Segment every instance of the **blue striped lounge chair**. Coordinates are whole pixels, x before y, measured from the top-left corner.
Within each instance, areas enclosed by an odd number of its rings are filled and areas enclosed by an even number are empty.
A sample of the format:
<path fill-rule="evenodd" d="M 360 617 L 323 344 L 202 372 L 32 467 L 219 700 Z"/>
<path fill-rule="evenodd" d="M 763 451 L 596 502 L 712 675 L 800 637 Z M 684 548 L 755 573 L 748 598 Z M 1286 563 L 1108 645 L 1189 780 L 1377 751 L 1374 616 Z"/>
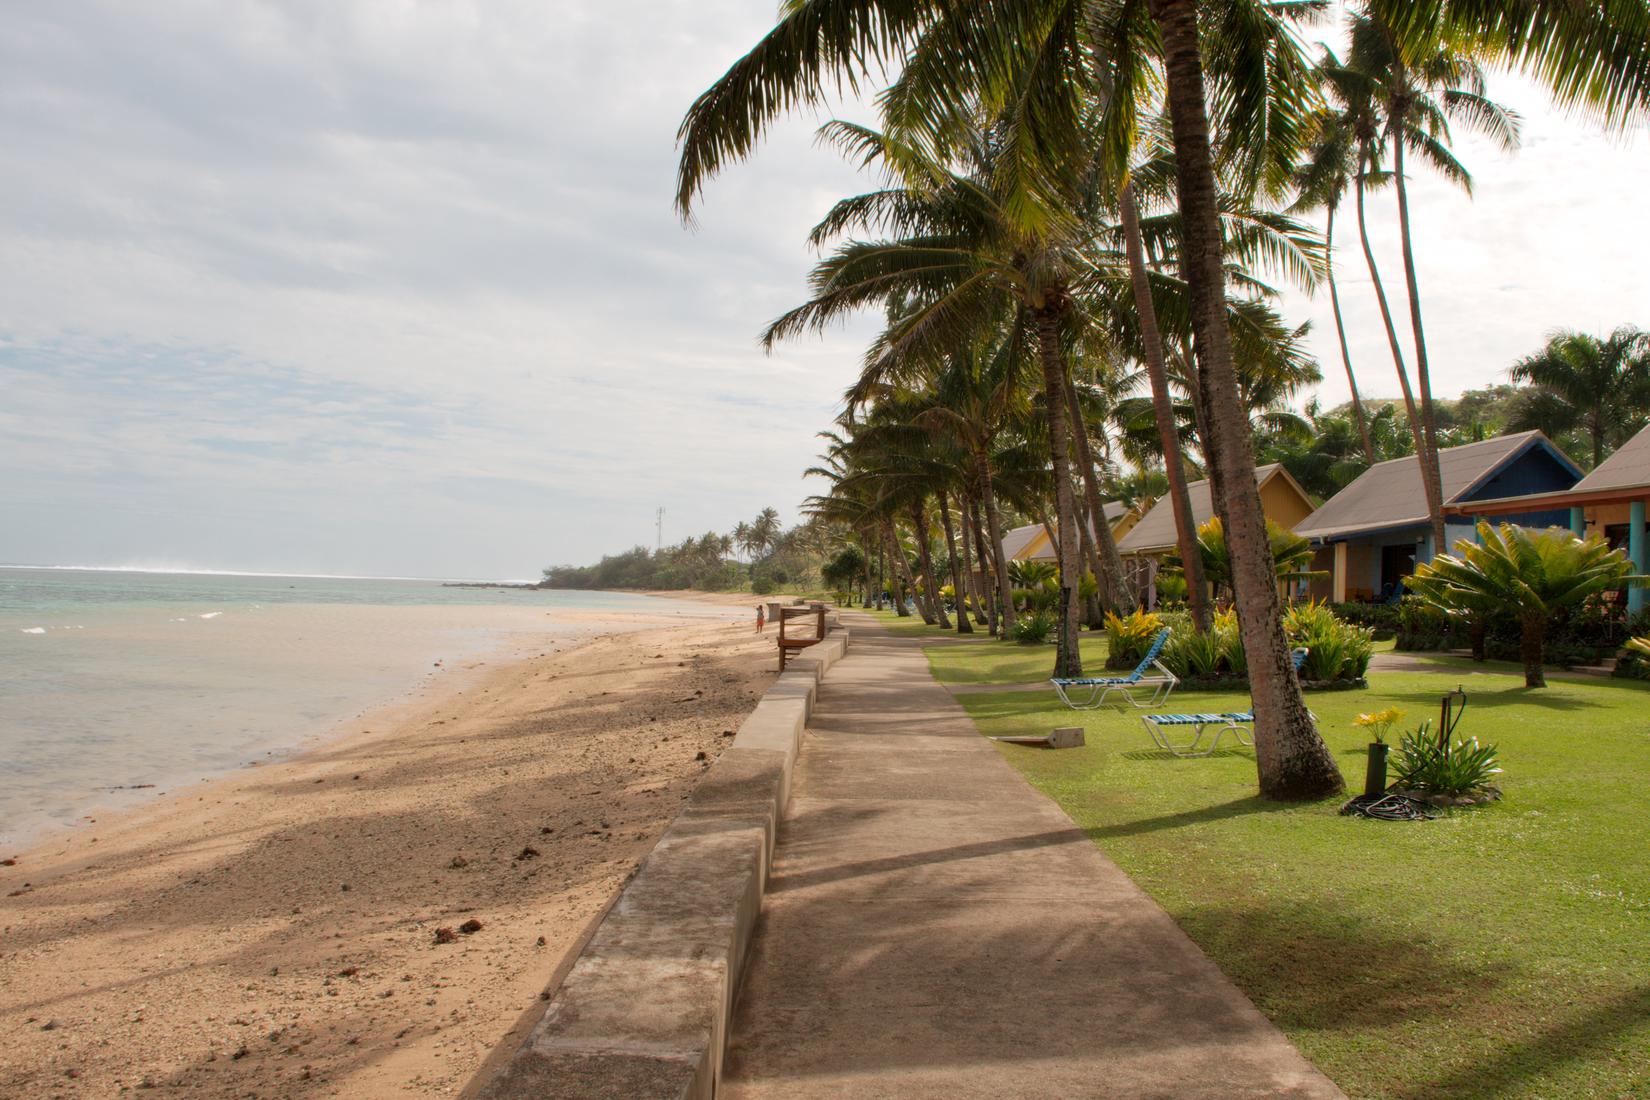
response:
<path fill-rule="evenodd" d="M 1116 692 L 1136 707 L 1157 706 L 1166 701 L 1179 679 L 1158 659 L 1172 632 L 1166 628 L 1161 631 L 1137 666 L 1127 676 L 1096 678 L 1052 678 L 1051 682 L 1062 702 L 1072 709 L 1096 709 L 1105 703 L 1108 696 Z M 1140 688 L 1151 688 L 1150 695 L 1143 701 L 1137 700 L 1133 693 Z M 1155 666 L 1156 675 L 1146 675 Z"/>
<path fill-rule="evenodd" d="M 1145 714 L 1141 719 L 1153 741 L 1158 747 L 1178 757 L 1188 758 L 1212 755 L 1217 749 L 1222 737 L 1229 731 L 1240 745 L 1252 747 L 1254 738 L 1246 730 L 1254 723 L 1254 713 L 1249 712 L 1165 714 Z M 1177 727 L 1191 727 L 1193 734 L 1191 741 L 1176 743 L 1170 731 Z M 1297 676 L 1309 651 L 1304 647 L 1291 652 Z M 1203 739 L 1212 727 L 1215 731 L 1212 739 L 1204 746 Z M 1315 724 L 1316 715 L 1310 715 Z"/>

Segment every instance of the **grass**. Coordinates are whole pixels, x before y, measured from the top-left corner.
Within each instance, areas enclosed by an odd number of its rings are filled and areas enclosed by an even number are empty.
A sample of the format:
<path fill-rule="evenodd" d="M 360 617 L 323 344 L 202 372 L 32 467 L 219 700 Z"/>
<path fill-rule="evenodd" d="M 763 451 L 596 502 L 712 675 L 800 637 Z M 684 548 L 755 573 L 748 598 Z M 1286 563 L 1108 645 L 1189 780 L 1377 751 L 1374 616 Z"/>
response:
<path fill-rule="evenodd" d="M 930 647 L 927 651 L 937 678 L 946 683 L 1018 683 L 1045 680 L 1051 675 L 1055 658 L 1053 642 L 1041 645 L 1022 645 L 994 640 L 985 634 L 985 628 L 977 625 L 972 636 L 958 635 L 952 617 L 953 629 L 947 631 L 925 624 L 917 614 L 902 619 L 892 610 L 856 609 L 864 611 L 897 636 L 947 638 L 963 644 Z M 1084 632 L 1079 642 L 1086 668 L 1101 669 L 1108 651 L 1105 634 Z"/>
<path fill-rule="evenodd" d="M 1406 726 L 1437 714 L 1439 696 L 1463 682 L 1471 698 L 1460 732 L 1501 746 L 1505 801 L 1418 823 L 1388 823 L 1338 817 L 1339 798 L 1288 807 L 1255 798 L 1255 764 L 1250 749 L 1187 761 L 1156 752 L 1133 711 L 1070 712 L 1043 691 L 959 696 L 985 734 L 1043 733 L 1057 725 L 1083 724 L 1089 746 L 1057 752 L 1000 745 L 1006 758 L 1061 805 L 1101 848 L 1154 897 L 1316 1064 L 1352 1095 L 1367 1097 L 1617 1097 L 1650 1095 L 1650 762 L 1650 689 L 1626 682 L 1556 677 L 1546 690 L 1526 691 L 1518 674 L 1442 660 L 1433 671 L 1373 673 L 1369 690 L 1311 695 L 1309 701 L 1352 789 L 1361 790 L 1366 738 L 1350 724 L 1356 713 L 1395 704 L 1406 710 Z M 927 650 L 935 672 L 955 683 L 986 676 L 1029 680 L 1009 653 L 946 645 Z M 1241 693 L 1177 692 L 1170 710 L 1241 710 L 1248 701 Z"/>

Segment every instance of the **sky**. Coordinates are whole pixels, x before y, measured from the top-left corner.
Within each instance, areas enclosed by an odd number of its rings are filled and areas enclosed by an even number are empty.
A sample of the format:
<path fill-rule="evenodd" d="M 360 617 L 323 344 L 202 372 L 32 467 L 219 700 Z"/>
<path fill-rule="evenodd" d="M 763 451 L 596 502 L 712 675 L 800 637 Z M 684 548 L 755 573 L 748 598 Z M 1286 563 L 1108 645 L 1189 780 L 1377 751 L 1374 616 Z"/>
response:
<path fill-rule="evenodd" d="M 660 506 L 665 541 L 731 526 L 772 504 L 790 521 L 812 485 L 802 480 L 875 326 L 873 317 L 764 355 L 755 339 L 766 322 L 802 299 L 811 254 L 804 233 L 835 199 L 870 184 L 811 137 L 820 117 L 780 123 L 754 159 L 713 180 L 691 230 L 672 210 L 676 129 L 689 102 L 772 24 L 772 0 L 485 0 L 152 0 L 125 2 L 0 0 L 0 409 L 0 562 L 518 579 L 653 540 Z M 1510 157 L 1468 137 L 1458 147 L 1478 180 L 1472 199 L 1420 174 L 1411 189 L 1419 273 L 1438 394 L 1497 381 L 1553 327 L 1650 326 L 1650 219 L 1641 200 L 1650 147 L 1642 132 L 1623 139 L 1550 111 L 1540 91 L 1505 77 L 1492 90 L 1526 116 L 1526 145 Z M 1352 353 L 1366 394 L 1393 394 L 1391 361 L 1351 234 L 1337 251 Z M 1285 314 L 1312 324 L 1326 407 L 1346 397 L 1326 296 L 1288 291 Z M 1373 196 L 1370 226 L 1390 292 L 1402 309 L 1393 200 Z"/>

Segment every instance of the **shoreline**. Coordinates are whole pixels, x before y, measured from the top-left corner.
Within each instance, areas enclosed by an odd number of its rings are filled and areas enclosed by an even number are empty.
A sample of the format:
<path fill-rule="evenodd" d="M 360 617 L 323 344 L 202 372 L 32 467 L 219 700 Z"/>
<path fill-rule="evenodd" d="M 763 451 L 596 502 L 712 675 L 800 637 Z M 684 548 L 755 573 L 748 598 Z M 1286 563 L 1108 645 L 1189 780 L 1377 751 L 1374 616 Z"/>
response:
<path fill-rule="evenodd" d="M 537 1018 L 538 995 L 670 820 L 773 675 L 772 643 L 741 621 L 679 621 L 585 638 L 558 653 L 460 661 L 434 692 L 379 707 L 291 756 L 187 787 L 23 850 L 16 866 L 0 867 L 0 1024 L 9 1040 L 0 1056 L 0 1093 L 102 1095 L 148 1081 L 241 1096 L 456 1095 L 496 1046 Z M 434 931 L 474 919 L 482 929 L 438 945 Z M 739 596 L 704 602 L 744 606 Z"/>
<path fill-rule="evenodd" d="M 456 680 L 474 669 L 570 649 L 607 634 L 681 623 L 688 612 L 664 606 L 639 610 L 526 607 L 511 605 L 369 605 L 356 611 L 346 604 L 298 603 L 243 607 L 172 621 L 211 631 L 214 646 L 245 650 L 247 655 L 212 690 L 235 700 L 234 708 L 212 716 L 210 704 L 191 707 L 208 715 L 202 722 L 193 713 L 165 731 L 171 742 L 133 738 L 131 756 L 111 752 L 113 745 L 92 745 L 99 755 L 61 775 L 25 772 L 17 791 L 0 784 L 0 801 L 15 795 L 0 823 L 0 859 L 38 849 L 93 824 L 144 811 L 171 794 L 188 792 L 244 769 L 292 759 L 335 742 L 378 713 L 462 687 Z M 298 692 L 284 685 L 255 698 L 246 691 L 266 674 L 262 656 L 248 647 L 266 644 L 262 624 L 270 618 L 300 616 L 302 624 L 275 631 L 274 644 L 287 647 L 317 635 L 335 651 L 341 635 L 361 635 L 361 647 L 382 655 L 373 661 L 343 663 L 324 655 L 310 659 L 322 683 Z M 290 652 L 283 652 L 275 675 L 291 681 Z M 102 634 L 132 630 L 130 624 L 102 624 Z M 126 715 L 112 712 L 97 717 L 121 722 Z M 186 651 L 171 653 L 173 660 L 189 661 Z M 195 618 L 214 620 L 209 627 L 194 626 Z M 65 733 L 75 737 L 74 721 L 65 721 Z"/>

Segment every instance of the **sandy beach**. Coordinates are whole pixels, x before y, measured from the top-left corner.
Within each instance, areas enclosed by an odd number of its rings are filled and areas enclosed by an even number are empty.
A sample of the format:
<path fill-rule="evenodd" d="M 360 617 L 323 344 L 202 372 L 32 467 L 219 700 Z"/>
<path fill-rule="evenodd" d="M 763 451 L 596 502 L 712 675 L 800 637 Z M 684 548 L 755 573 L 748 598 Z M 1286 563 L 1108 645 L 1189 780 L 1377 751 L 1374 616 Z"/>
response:
<path fill-rule="evenodd" d="M 339 737 L 295 759 L 259 766 L 50 838 L 0 870 L 0 1097 L 102 1097 L 150 1087 L 213 1097 L 458 1096 L 492 1051 L 533 1024 L 550 984 L 776 673 L 771 637 L 754 635 L 749 623 L 694 622 L 599 638 L 565 652 L 457 669 L 439 687 L 369 714 Z M 754 605 L 752 597 L 709 597 L 735 607 Z"/>

